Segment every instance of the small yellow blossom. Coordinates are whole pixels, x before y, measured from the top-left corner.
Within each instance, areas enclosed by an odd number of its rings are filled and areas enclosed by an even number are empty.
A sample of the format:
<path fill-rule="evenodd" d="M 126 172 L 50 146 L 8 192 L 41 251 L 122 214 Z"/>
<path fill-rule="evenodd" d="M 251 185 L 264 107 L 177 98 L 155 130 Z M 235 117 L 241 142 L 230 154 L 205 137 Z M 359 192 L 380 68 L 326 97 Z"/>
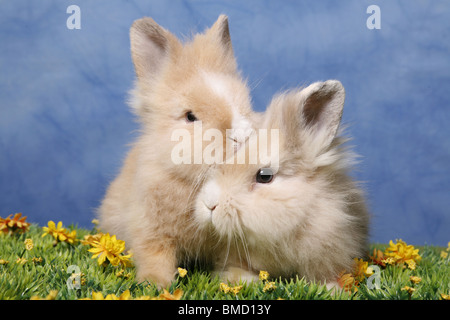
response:
<path fill-rule="evenodd" d="M 410 260 L 406 260 L 406 264 L 408 265 L 409 269 L 414 270 L 416 269 L 416 262 L 412 259 L 408 259 Z"/>
<path fill-rule="evenodd" d="M 391 257 L 389 257 L 387 258 L 382 260 L 382 261 L 384 264 L 393 265 L 395 264 L 395 259 Z"/>
<path fill-rule="evenodd" d="M 444 300 L 450 300 L 450 294 L 446 294 L 442 293 L 439 295 L 441 295 L 441 299 Z"/>
<path fill-rule="evenodd" d="M 230 291 L 234 294 L 236 295 L 242 290 L 243 286 L 241 285 L 239 286 L 235 286 L 230 288 Z"/>
<path fill-rule="evenodd" d="M 259 280 L 262 280 L 263 281 L 268 279 L 269 277 L 269 273 L 266 271 L 260 271 L 259 276 Z"/>
<path fill-rule="evenodd" d="M 32 300 L 55 300 L 58 293 L 58 291 L 56 290 L 51 290 L 48 295 L 44 298 L 40 298 L 39 296 L 33 296 L 29 299 Z"/>
<path fill-rule="evenodd" d="M 102 293 L 103 292 L 92 292 L 92 298 L 88 298 L 80 299 L 81 300 L 130 300 L 131 296 L 130 292 L 129 290 L 125 290 L 118 298 L 115 294 L 108 294 L 105 298 Z"/>
<path fill-rule="evenodd" d="M 16 261 L 16 264 L 25 264 L 27 261 L 27 259 L 19 257 Z"/>
<path fill-rule="evenodd" d="M 275 282 L 269 282 L 267 281 L 264 286 L 263 288 L 263 292 L 272 291 L 276 289 Z"/>
<path fill-rule="evenodd" d="M 187 272 L 187 270 L 183 268 L 179 267 L 178 268 L 178 273 L 181 278 L 184 278 L 186 276 Z"/>
<path fill-rule="evenodd" d="M 99 220 L 98 219 L 94 219 L 90 222 L 96 226 L 98 226 L 99 222 Z"/>
<path fill-rule="evenodd" d="M 231 287 L 224 283 L 221 283 L 220 286 L 220 291 L 224 292 L 225 293 L 232 293 L 236 295 L 240 292 L 243 287 L 242 285 L 238 286 Z"/>
<path fill-rule="evenodd" d="M 410 269 L 415 269 L 417 263 L 421 261 L 421 257 L 419 254 L 419 249 L 415 249 L 413 245 L 408 245 L 403 241 L 398 239 L 395 245 L 391 239 L 388 247 L 383 254 L 387 257 L 393 258 L 396 264 L 403 265 L 403 267 L 405 262 Z"/>
<path fill-rule="evenodd" d="M 14 233 L 15 232 L 23 232 L 21 233 L 28 231 L 30 225 L 31 224 L 25 221 L 27 217 L 22 217 L 22 213 L 16 213 L 13 218 L 11 213 L 7 218 L 1 218 L 0 216 L 0 232 L 6 233 L 10 232 Z"/>
<path fill-rule="evenodd" d="M 6 265 L 10 262 L 9 261 L 2 259 L 0 259 L 0 265 Z"/>
<path fill-rule="evenodd" d="M 32 262 L 36 264 L 41 263 L 43 262 L 43 258 L 41 257 L 33 257 L 31 260 Z"/>
<path fill-rule="evenodd" d="M 357 292 L 358 290 L 357 285 L 358 287 L 358 283 L 355 279 L 352 274 L 348 273 L 344 273 L 346 274 L 341 274 L 338 280 L 338 284 L 339 284 L 341 288 L 348 292 L 353 292 L 351 291 Z"/>
<path fill-rule="evenodd" d="M 421 282 L 422 278 L 421 278 L 417 276 L 410 276 L 410 281 L 415 284 L 417 284 Z"/>
<path fill-rule="evenodd" d="M 116 276 L 119 278 L 123 278 L 128 279 L 131 277 L 131 273 L 125 273 L 125 271 L 126 270 L 122 269 L 116 272 Z"/>
<path fill-rule="evenodd" d="M 220 291 L 225 292 L 223 293 L 228 293 L 230 292 L 230 288 L 227 284 L 223 283 L 220 283 Z"/>
<path fill-rule="evenodd" d="M 33 249 L 34 245 L 32 239 L 27 239 L 24 241 L 26 250 L 27 250 L 29 251 Z"/>
<path fill-rule="evenodd" d="M 163 293 L 161 293 L 158 297 L 152 298 L 150 299 L 153 300 L 180 300 L 183 294 L 183 292 L 181 289 L 177 289 L 171 294 L 165 289 L 163 289 Z"/>
<path fill-rule="evenodd" d="M 77 241 L 76 236 L 76 230 L 72 230 L 70 233 L 66 233 L 66 235 L 67 239 L 65 241 L 68 243 L 73 244 Z"/>
<path fill-rule="evenodd" d="M 98 234 L 90 235 L 92 234 L 86 235 L 85 235 L 83 240 L 81 240 L 81 243 L 84 245 L 88 245 L 93 246 L 94 241 L 100 241 L 101 237 L 102 237 L 103 233 L 96 233 Z"/>
<path fill-rule="evenodd" d="M 410 295 L 415 291 L 416 291 L 416 289 L 408 286 L 406 286 L 400 289 L 403 291 L 407 291 Z"/>
<path fill-rule="evenodd" d="M 440 257 L 443 259 L 447 258 L 448 256 L 448 252 L 444 251 L 441 251 L 440 253 Z"/>
<path fill-rule="evenodd" d="M 363 261 L 363 259 L 359 259 L 355 258 L 354 261 L 355 261 L 355 265 L 353 273 L 353 276 L 357 282 L 362 282 L 364 279 L 366 275 L 368 267 L 368 263 L 367 261 Z M 373 269 L 370 270 L 373 272 Z"/>
<path fill-rule="evenodd" d="M 121 264 L 126 267 L 132 265 L 130 260 L 131 255 L 123 255 L 122 253 L 125 249 L 125 242 L 122 240 L 118 240 L 115 235 L 111 236 L 107 233 L 102 235 L 99 241 L 92 241 L 92 248 L 87 251 L 94 253 L 92 259 L 98 258 L 98 264 L 101 265 L 108 262 L 115 266 Z"/>
<path fill-rule="evenodd" d="M 62 227 L 62 221 L 59 221 L 57 225 L 52 221 L 49 221 L 47 227 L 43 227 L 44 232 L 42 236 L 43 237 L 47 235 L 49 235 L 53 236 L 56 241 L 65 242 L 72 244 L 73 244 L 77 241 L 76 236 L 76 230 L 74 230 L 70 232 L 65 228 Z"/>

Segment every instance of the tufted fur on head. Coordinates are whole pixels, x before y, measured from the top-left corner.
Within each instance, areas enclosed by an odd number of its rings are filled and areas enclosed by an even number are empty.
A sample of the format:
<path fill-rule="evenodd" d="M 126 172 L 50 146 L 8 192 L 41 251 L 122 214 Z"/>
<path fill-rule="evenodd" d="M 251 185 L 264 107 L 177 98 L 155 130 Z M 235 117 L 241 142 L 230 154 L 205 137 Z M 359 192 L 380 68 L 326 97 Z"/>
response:
<path fill-rule="evenodd" d="M 248 87 L 238 71 L 232 48 L 227 17 L 222 14 L 211 28 L 183 43 L 151 18 L 143 18 L 134 22 L 130 30 L 131 52 L 137 78 L 130 103 L 141 124 L 140 135 L 130 151 L 118 176 L 110 185 L 98 211 L 101 230 L 115 235 L 126 242 L 127 246 L 133 251 L 139 279 L 154 281 L 160 286 L 169 285 L 181 260 L 198 256 L 208 236 L 198 232 L 193 223 L 192 214 L 193 200 L 211 165 L 203 162 L 194 163 L 195 152 L 203 152 L 206 143 L 196 150 L 192 141 L 180 141 L 188 145 L 188 151 L 192 151 L 190 163 L 176 163 L 173 159 L 173 150 L 180 143 L 174 132 L 186 132 L 191 140 L 195 134 L 195 125 L 201 123 L 203 130 L 215 129 L 223 134 L 223 140 L 210 142 L 219 145 L 226 145 L 226 130 L 232 129 L 228 139 L 233 139 L 234 147 L 242 145 L 247 139 L 245 132 L 251 131 L 251 106 Z"/>
<path fill-rule="evenodd" d="M 274 277 L 288 277 L 296 275 L 317 281 L 336 282 L 339 272 L 351 270 L 354 258 L 362 256 L 366 250 L 368 231 L 368 216 L 362 190 L 349 174 L 354 164 L 354 154 L 343 145 L 346 139 L 339 136 L 339 124 L 341 119 L 345 95 L 343 86 L 337 81 L 332 80 L 324 82 L 317 82 L 301 90 L 295 90 L 275 96 L 265 114 L 265 118 L 254 133 L 260 135 L 262 131 L 257 129 L 278 130 L 278 149 L 267 150 L 272 144 L 258 145 L 258 152 L 265 154 L 276 153 L 279 160 L 275 163 L 259 158 L 257 163 L 250 162 L 250 143 L 238 151 L 236 157 L 243 153 L 248 161 L 243 164 L 234 163 L 217 166 L 201 190 L 196 203 L 196 218 L 199 225 L 217 235 L 225 249 L 216 261 L 216 268 L 226 278 L 234 281 L 250 276 L 257 277 L 259 270 L 266 270 Z M 265 177 L 261 178 L 261 169 L 265 169 Z"/>

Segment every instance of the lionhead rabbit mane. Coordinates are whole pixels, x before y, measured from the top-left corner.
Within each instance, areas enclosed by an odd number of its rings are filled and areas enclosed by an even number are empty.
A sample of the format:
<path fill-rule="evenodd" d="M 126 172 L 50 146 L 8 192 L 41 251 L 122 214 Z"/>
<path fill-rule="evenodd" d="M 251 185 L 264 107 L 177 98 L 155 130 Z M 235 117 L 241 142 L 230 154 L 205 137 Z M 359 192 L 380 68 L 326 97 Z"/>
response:
<path fill-rule="evenodd" d="M 258 158 L 256 164 L 250 161 L 250 143 L 236 153 L 237 158 L 242 152 L 248 161 L 244 163 L 229 163 L 217 166 L 201 190 L 197 199 L 195 216 L 199 225 L 217 235 L 225 252 L 217 260 L 217 268 L 228 278 L 247 277 L 249 271 L 255 276 L 259 270 L 265 270 L 275 277 L 297 275 L 312 280 L 334 282 L 340 272 L 351 270 L 354 258 L 361 257 L 366 251 L 368 228 L 368 213 L 365 206 L 363 191 L 349 174 L 355 162 L 353 152 L 343 143 L 347 140 L 339 135 L 345 96 L 344 88 L 339 81 L 316 82 L 301 90 L 294 90 L 275 96 L 267 109 L 262 122 L 254 134 L 278 130 L 278 149 L 273 150 L 273 144 L 258 145 L 258 152 L 265 154 L 277 153 L 277 163 Z M 235 273 L 238 269 L 243 270 L 243 274 Z"/>
<path fill-rule="evenodd" d="M 196 195 L 212 165 L 194 162 L 177 164 L 173 159 L 173 150 L 180 142 L 174 132 L 185 132 L 190 137 L 194 137 L 196 125 L 201 123 L 203 130 L 214 129 L 222 133 L 222 140 L 216 139 L 210 143 L 229 146 L 225 140 L 231 140 L 230 149 L 234 150 L 244 144 L 247 138 L 247 133 L 252 131 L 252 111 L 249 90 L 238 69 L 233 52 L 228 25 L 228 18 L 222 14 L 213 25 L 203 33 L 194 35 L 190 40 L 183 42 L 150 18 L 143 18 L 135 21 L 130 30 L 131 53 L 136 75 L 135 87 L 131 93 L 130 103 L 139 120 L 140 134 L 130 150 L 118 175 L 110 185 L 98 211 L 101 231 L 115 235 L 126 242 L 128 248 L 132 249 L 139 279 L 154 281 L 160 286 L 166 286 L 173 280 L 177 267 L 184 260 L 207 252 L 206 246 L 208 235 L 201 232 L 194 223 L 192 215 Z M 198 151 L 202 152 L 207 146 L 203 145 Z"/>

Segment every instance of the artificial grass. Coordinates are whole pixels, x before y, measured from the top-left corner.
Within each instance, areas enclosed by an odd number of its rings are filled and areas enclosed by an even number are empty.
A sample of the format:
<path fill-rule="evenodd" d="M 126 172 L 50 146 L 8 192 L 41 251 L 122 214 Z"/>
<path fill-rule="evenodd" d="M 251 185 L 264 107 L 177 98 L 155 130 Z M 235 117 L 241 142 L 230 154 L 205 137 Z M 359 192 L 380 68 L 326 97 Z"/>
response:
<path fill-rule="evenodd" d="M 57 294 L 53 298 L 60 300 L 73 300 L 93 297 L 93 293 L 100 292 L 105 296 L 112 294 L 118 297 L 128 289 L 132 299 L 142 297 L 160 297 L 165 292 L 151 283 L 135 281 L 135 266 L 124 268 L 120 266 L 106 265 L 99 265 L 89 252 L 90 246 L 77 241 L 74 245 L 64 242 L 55 242 L 51 235 L 42 236 L 44 232 L 40 226 L 32 223 L 25 233 L 0 233 L 0 299 L 27 300 L 33 297 L 45 298 L 52 292 Z M 356 291 L 330 291 L 322 284 L 308 282 L 303 279 L 294 279 L 288 280 L 270 279 L 274 287 L 267 289 L 267 281 L 260 280 L 248 284 L 244 283 L 237 294 L 221 289 L 221 281 L 217 278 L 212 278 L 208 272 L 190 269 L 184 277 L 178 276 L 170 287 L 166 288 L 169 293 L 173 293 L 178 289 L 182 291 L 181 299 L 190 300 L 272 300 L 276 299 L 293 300 L 407 300 L 439 300 L 450 294 L 450 254 L 446 257 L 441 255 L 441 251 L 448 252 L 445 248 L 430 246 L 419 247 L 419 253 L 422 258 L 414 270 L 396 265 L 391 265 L 381 268 L 379 289 L 369 289 L 368 281 L 360 281 Z M 69 225 L 68 230 L 76 230 L 78 240 L 89 234 L 95 235 L 98 231 L 94 229 L 90 230 Z M 67 272 L 70 266 L 76 272 L 81 272 L 78 279 L 80 287 L 71 289 L 69 284 L 71 274 Z M 32 250 L 26 250 L 25 239 L 32 239 L 33 245 Z M 411 280 L 411 276 L 421 277 L 421 281 L 415 285 Z M 387 245 L 375 244 L 371 247 L 383 250 Z"/>

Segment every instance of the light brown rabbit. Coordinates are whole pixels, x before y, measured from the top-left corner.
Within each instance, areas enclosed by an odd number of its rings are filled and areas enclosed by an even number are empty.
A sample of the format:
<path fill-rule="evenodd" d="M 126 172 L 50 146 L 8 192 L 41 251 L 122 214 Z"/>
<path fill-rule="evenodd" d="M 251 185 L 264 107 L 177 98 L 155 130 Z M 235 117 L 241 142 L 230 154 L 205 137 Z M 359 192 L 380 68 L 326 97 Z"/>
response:
<path fill-rule="evenodd" d="M 223 250 L 216 255 L 216 270 L 225 279 L 232 281 L 256 279 L 259 271 L 264 270 L 274 277 L 289 277 L 297 275 L 306 279 L 324 282 L 329 286 L 335 287 L 339 272 L 351 270 L 354 257 L 361 257 L 366 251 L 369 218 L 362 190 L 348 174 L 354 163 L 354 154 L 342 145 L 347 140 L 337 136 L 344 104 L 345 93 L 340 81 L 331 80 L 312 84 L 303 90 L 293 91 L 278 95 L 272 101 L 259 128 L 267 131 L 255 130 L 256 137 L 267 133 L 268 141 L 265 145 L 258 139 L 249 138 L 246 145 L 236 153 L 234 162 L 217 166 L 202 188 L 197 198 L 195 217 L 201 229 L 207 229 L 219 239 L 218 244 L 210 244 Z M 254 141 L 258 141 L 258 157 L 251 157 Z"/>
<path fill-rule="evenodd" d="M 211 28 L 200 34 L 195 35 L 191 41 L 183 43 L 149 17 L 135 21 L 130 30 L 131 51 L 137 79 L 131 103 L 141 123 L 141 133 L 128 155 L 118 176 L 111 184 L 98 211 L 101 231 L 115 235 L 126 242 L 127 247 L 132 249 L 139 279 L 153 281 L 161 287 L 167 286 L 172 280 L 180 261 L 207 255 L 208 251 L 205 246 L 208 236 L 198 229 L 192 216 L 193 202 L 209 168 L 215 164 L 196 163 L 193 158 L 206 147 L 206 143 L 197 148 L 187 141 L 192 154 L 187 157 L 190 161 L 179 163 L 173 159 L 179 154 L 173 152 L 180 143 L 176 132 L 184 132 L 194 139 L 196 125 L 201 123 L 203 131 L 214 128 L 224 134 L 222 141 L 210 141 L 214 145 L 228 145 L 235 151 L 244 142 L 252 127 L 249 117 L 252 113 L 248 87 L 241 77 L 234 56 L 226 16 L 221 15 Z M 232 140 L 232 144 L 226 144 L 226 139 Z M 232 129 L 227 137 L 227 129 Z"/>

